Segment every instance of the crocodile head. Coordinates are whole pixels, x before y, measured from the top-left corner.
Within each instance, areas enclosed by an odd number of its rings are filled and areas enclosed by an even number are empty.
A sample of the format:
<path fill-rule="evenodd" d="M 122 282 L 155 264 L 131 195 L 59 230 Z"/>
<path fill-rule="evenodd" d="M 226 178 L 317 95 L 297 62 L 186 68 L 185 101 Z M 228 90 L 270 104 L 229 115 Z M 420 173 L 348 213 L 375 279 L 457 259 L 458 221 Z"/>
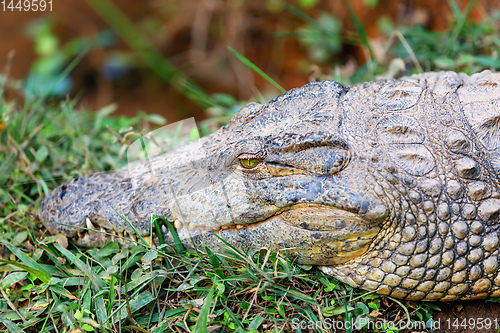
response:
<path fill-rule="evenodd" d="M 189 163 L 181 173 L 187 176 L 176 179 L 174 184 L 175 200 L 170 202 L 171 215 L 182 228 L 178 231 L 182 239 L 191 239 L 198 247 L 203 244 L 214 247 L 223 240 L 235 246 L 250 249 L 265 247 L 275 250 L 284 249 L 299 262 L 311 264 L 331 264 L 342 263 L 365 252 L 383 221 L 388 217 L 388 210 L 365 181 L 366 169 L 354 150 L 357 145 L 350 142 L 349 130 L 342 125 L 342 111 L 337 104 L 347 89 L 336 82 L 310 83 L 302 88 L 294 89 L 264 105 L 250 104 L 240 110 L 226 126 L 213 135 L 187 149 L 197 151 L 198 159 Z"/>
<path fill-rule="evenodd" d="M 134 234 L 130 227 L 118 214 L 130 221 L 138 232 L 145 236 L 150 234 L 150 214 L 162 216 L 174 222 L 179 236 L 188 245 L 216 247 L 225 242 L 248 251 L 265 247 L 275 250 L 285 249 L 297 262 L 311 264 L 335 264 L 345 262 L 365 252 L 388 215 L 388 209 L 366 181 L 367 173 L 364 163 L 356 154 L 356 147 L 366 143 L 354 142 L 349 135 L 349 128 L 343 124 L 343 114 L 338 104 L 347 88 L 335 82 L 329 82 L 311 83 L 301 88 L 294 89 L 263 105 L 252 103 L 240 110 L 227 125 L 211 135 L 151 161 L 149 165 L 143 164 L 135 166 L 130 175 L 123 171 L 112 174 L 98 174 L 73 180 L 57 189 L 43 201 L 40 210 L 41 220 L 52 233 L 62 232 L 76 239 L 77 245 L 98 246 L 112 240 L 113 235 Z M 93 228 L 108 232 L 91 232 L 73 227 Z"/>

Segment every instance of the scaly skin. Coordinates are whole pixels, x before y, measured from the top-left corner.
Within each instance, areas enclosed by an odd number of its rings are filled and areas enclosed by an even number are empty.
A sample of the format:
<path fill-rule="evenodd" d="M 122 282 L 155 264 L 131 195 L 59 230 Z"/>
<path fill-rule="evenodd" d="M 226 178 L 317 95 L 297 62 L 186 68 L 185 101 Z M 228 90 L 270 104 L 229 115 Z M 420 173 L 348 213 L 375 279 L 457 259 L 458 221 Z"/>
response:
<path fill-rule="evenodd" d="M 450 72 L 420 74 L 396 80 L 385 80 L 346 87 L 331 81 L 310 84 L 290 91 L 263 105 L 249 104 L 237 113 L 227 126 L 212 134 L 171 153 L 155 158 L 150 165 L 140 164 L 133 168 L 132 175 L 123 170 L 112 174 L 97 174 L 73 180 L 53 191 L 40 205 L 40 219 L 51 233 L 63 233 L 82 246 L 101 246 L 112 239 L 128 245 L 121 235 L 133 237 L 134 232 L 116 212 L 131 221 L 141 235 L 149 235 L 151 213 L 174 222 L 179 235 L 186 245 L 203 248 L 202 243 L 217 251 L 222 240 L 247 251 L 266 247 L 276 250 L 284 248 L 299 263 L 321 265 L 324 271 L 353 286 L 403 299 L 432 301 L 500 297 L 499 251 L 500 169 L 500 75 L 486 71 L 472 76 Z M 85 230 L 100 227 L 105 233 Z"/>

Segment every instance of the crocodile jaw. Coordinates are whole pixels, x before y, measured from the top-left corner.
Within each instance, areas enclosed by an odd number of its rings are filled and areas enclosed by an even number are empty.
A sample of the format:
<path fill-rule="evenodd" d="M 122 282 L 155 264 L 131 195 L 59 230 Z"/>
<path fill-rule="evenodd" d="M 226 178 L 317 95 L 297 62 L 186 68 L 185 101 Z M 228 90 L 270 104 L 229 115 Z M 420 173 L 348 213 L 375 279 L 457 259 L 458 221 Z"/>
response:
<path fill-rule="evenodd" d="M 183 226 L 176 231 L 184 244 L 191 244 L 202 250 L 206 246 L 212 249 L 222 249 L 224 243 L 248 251 L 254 251 L 265 248 L 275 251 L 284 251 L 299 264 L 332 265 L 340 264 L 362 255 L 368 248 L 380 229 L 379 225 L 370 222 L 353 213 L 327 206 L 303 204 L 298 204 L 265 220 L 232 228 L 223 228 L 208 231 L 200 228 L 192 229 Z M 173 240 L 170 235 L 163 235 L 169 244 L 173 244 Z"/>

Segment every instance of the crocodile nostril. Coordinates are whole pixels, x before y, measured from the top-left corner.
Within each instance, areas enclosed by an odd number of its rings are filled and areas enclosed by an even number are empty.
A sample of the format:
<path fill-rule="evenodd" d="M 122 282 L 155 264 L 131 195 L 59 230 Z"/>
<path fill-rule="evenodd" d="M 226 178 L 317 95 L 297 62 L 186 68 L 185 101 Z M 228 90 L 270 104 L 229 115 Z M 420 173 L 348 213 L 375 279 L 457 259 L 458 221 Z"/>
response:
<path fill-rule="evenodd" d="M 67 187 L 66 185 L 62 185 L 61 187 L 61 191 L 59 195 L 59 199 L 62 200 L 63 200 L 64 196 L 65 196 Z"/>

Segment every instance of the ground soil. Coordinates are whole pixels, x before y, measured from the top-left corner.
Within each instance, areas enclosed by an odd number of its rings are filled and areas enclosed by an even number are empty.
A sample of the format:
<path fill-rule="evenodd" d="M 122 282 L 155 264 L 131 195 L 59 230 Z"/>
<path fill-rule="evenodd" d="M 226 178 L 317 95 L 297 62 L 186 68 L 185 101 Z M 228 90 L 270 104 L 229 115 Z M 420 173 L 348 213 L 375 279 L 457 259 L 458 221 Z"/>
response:
<path fill-rule="evenodd" d="M 500 303 L 493 302 L 489 302 L 482 300 L 476 300 L 474 301 L 464 301 L 444 303 L 443 302 L 435 303 L 441 308 L 442 312 L 436 312 L 434 316 L 435 324 L 435 332 L 450 332 L 471 333 L 482 332 L 480 333 L 500 332 Z M 486 324 L 491 321 L 491 327 L 487 329 Z M 483 321 L 483 325 L 479 322 Z"/>

